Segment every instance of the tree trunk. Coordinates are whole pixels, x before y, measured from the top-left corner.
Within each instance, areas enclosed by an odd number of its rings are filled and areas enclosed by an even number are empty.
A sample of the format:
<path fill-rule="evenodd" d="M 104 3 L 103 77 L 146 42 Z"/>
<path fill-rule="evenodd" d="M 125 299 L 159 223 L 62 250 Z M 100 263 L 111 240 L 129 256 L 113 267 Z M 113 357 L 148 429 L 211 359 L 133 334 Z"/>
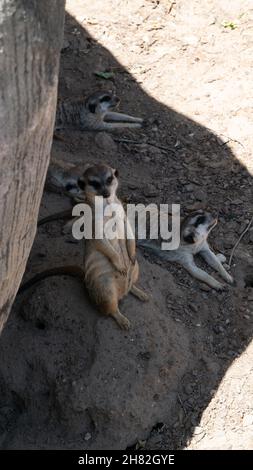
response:
<path fill-rule="evenodd" d="M 0 222 L 0 333 L 8 316 L 23 275 L 36 231 L 37 217 L 50 155 L 55 115 L 60 51 L 62 42 L 65 0 L 0 0 Z"/>

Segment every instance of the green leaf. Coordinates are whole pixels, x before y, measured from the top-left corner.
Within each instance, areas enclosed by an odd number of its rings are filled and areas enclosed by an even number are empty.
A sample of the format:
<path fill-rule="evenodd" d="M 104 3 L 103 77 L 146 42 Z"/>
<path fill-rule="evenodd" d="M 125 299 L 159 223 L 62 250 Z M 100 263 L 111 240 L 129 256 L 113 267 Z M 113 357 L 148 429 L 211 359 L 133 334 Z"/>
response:
<path fill-rule="evenodd" d="M 95 72 L 94 74 L 99 77 L 106 80 L 110 79 L 114 77 L 114 73 L 112 72 Z"/>
<path fill-rule="evenodd" d="M 222 24 L 223 27 L 226 28 L 231 28 L 229 29 L 233 30 L 237 28 L 237 25 L 233 22 L 228 22 L 224 21 Z"/>

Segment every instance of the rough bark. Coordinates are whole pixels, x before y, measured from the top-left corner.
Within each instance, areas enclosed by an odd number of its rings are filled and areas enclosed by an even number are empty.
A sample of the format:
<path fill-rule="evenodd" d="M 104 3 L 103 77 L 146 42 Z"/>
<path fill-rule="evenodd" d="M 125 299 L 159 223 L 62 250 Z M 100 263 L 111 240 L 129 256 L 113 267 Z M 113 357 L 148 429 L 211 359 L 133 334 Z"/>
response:
<path fill-rule="evenodd" d="M 50 155 L 55 114 L 60 50 L 62 42 L 65 0 L 0 0 L 0 168 L 0 333 L 7 318 L 24 272 L 28 256 L 35 236 L 37 217 Z"/>

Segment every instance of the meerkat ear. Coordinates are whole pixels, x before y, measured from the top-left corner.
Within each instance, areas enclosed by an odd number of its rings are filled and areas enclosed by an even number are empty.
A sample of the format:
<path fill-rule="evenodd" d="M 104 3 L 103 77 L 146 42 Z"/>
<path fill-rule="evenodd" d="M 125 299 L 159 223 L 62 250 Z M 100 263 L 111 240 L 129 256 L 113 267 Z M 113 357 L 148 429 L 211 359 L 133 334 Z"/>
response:
<path fill-rule="evenodd" d="M 117 179 L 119 175 L 119 173 L 117 169 L 116 168 L 114 171 L 114 175 Z"/>
<path fill-rule="evenodd" d="M 79 177 L 77 183 L 81 190 L 84 190 L 85 188 L 85 182 L 81 176 L 80 179 Z"/>
<path fill-rule="evenodd" d="M 189 232 L 186 236 L 185 234 L 183 238 L 186 243 L 193 244 L 195 243 L 194 233 L 192 231 L 190 234 Z"/>

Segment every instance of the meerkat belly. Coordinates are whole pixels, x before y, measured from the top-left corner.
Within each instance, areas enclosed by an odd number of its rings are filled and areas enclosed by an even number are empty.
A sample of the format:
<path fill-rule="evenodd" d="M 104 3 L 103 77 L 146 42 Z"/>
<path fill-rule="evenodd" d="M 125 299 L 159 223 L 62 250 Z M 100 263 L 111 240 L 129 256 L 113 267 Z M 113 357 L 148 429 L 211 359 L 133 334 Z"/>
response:
<path fill-rule="evenodd" d="M 85 278 L 88 283 L 93 282 L 92 280 L 99 279 L 99 278 L 104 276 L 108 276 L 113 272 L 113 268 L 112 264 L 108 258 L 104 255 L 98 251 L 92 251 L 94 252 L 87 253 L 85 256 L 84 266 L 85 272 Z"/>
<path fill-rule="evenodd" d="M 92 296 L 94 291 L 96 298 L 104 295 L 105 291 L 108 292 L 112 289 L 116 289 L 118 298 L 120 299 L 126 295 L 131 287 L 131 283 L 132 265 L 130 265 L 128 256 L 124 255 L 124 266 L 127 271 L 126 275 L 121 274 L 114 266 L 110 260 L 102 253 L 98 251 L 91 250 L 88 248 L 85 253 L 84 267 L 85 273 L 85 283 L 87 288 Z M 113 246 L 120 255 L 121 252 L 119 247 Z"/>
<path fill-rule="evenodd" d="M 131 265 L 126 245 L 126 243 L 125 239 L 116 239 L 110 241 L 112 246 L 114 249 L 119 255 L 123 261 L 124 265 L 126 269 Z"/>
<path fill-rule="evenodd" d="M 126 243 L 125 239 L 119 239 L 121 240 L 116 239 L 113 243 L 114 248 L 119 254 L 123 262 L 124 266 L 126 270 L 126 275 L 124 276 L 119 273 L 115 270 L 116 281 L 117 283 L 119 299 L 123 297 L 128 293 L 131 288 L 132 284 L 132 279 L 133 265 L 130 260 L 129 257 L 126 245 Z"/>

